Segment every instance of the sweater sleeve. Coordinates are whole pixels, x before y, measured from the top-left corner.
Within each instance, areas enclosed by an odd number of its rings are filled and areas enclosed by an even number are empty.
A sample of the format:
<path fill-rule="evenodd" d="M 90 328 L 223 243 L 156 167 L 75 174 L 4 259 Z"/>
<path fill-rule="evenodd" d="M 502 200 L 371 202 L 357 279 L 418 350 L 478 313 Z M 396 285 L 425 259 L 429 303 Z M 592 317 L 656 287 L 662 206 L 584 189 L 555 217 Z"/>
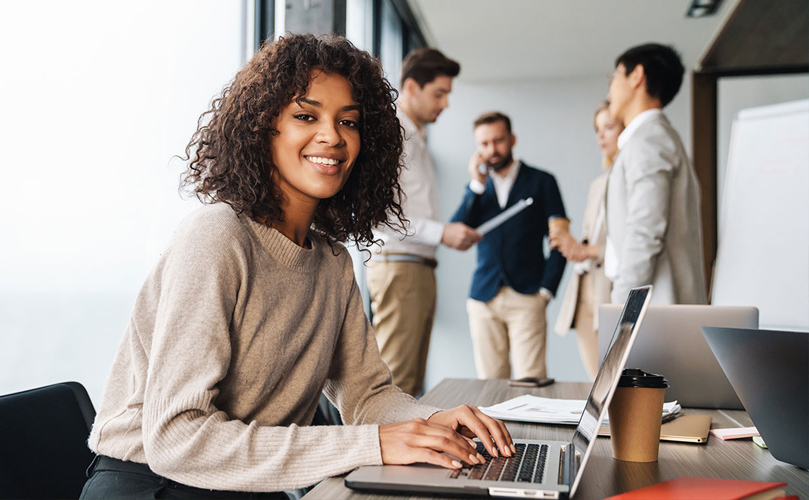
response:
<path fill-rule="evenodd" d="M 374 332 L 364 312 L 358 287 L 353 277 L 353 272 L 350 268 L 350 291 L 345 318 L 328 380 L 324 392 L 340 411 L 343 421 L 348 424 L 362 424 L 375 423 L 380 425 L 420 418 L 427 419 L 440 409 L 419 404 L 413 397 L 401 391 L 397 386 L 393 385 L 390 371 L 380 356 Z"/>
<path fill-rule="evenodd" d="M 223 227 L 209 227 L 176 244 L 165 257 L 162 272 L 156 277 L 161 283 L 143 403 L 143 445 L 148 465 L 157 474 L 187 485 L 209 489 L 266 492 L 304 487 L 362 465 L 381 464 L 377 425 L 320 427 L 280 426 L 260 426 L 256 422 L 234 419 L 216 406 L 219 383 L 227 374 L 231 360 L 231 336 L 238 335 L 231 322 L 241 294 L 247 294 L 250 277 L 244 266 L 245 253 L 234 236 Z M 383 386 L 378 365 L 373 375 L 377 391 L 393 393 L 392 400 L 403 400 L 402 396 Z M 358 405 L 370 409 L 381 413 L 380 406 Z M 356 401 L 362 391 L 353 390 L 349 392 Z M 400 402 L 402 408 L 416 407 L 414 403 Z M 346 377 L 359 387 L 361 381 Z"/>

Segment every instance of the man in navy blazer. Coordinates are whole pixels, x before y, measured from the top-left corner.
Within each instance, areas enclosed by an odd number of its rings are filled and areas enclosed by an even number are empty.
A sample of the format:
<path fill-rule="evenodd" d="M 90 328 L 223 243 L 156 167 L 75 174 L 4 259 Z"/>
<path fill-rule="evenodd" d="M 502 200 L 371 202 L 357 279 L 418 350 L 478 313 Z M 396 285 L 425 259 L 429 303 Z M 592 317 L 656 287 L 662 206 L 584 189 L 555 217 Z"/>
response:
<path fill-rule="evenodd" d="M 479 378 L 546 378 L 546 307 L 558 288 L 566 262 L 558 251 L 552 250 L 546 260 L 542 243 L 548 234 L 548 219 L 553 216 L 565 217 L 565 210 L 555 178 L 549 173 L 529 166 L 513 157 L 512 149 L 516 142 L 509 117 L 499 112 L 482 114 L 474 123 L 474 136 L 479 148 L 468 163 L 471 180 L 461 204 L 452 219 L 476 228 L 522 200 L 532 198 L 534 202 L 499 226 L 487 233 L 478 245 L 476 268 L 467 305 L 477 373 Z"/>

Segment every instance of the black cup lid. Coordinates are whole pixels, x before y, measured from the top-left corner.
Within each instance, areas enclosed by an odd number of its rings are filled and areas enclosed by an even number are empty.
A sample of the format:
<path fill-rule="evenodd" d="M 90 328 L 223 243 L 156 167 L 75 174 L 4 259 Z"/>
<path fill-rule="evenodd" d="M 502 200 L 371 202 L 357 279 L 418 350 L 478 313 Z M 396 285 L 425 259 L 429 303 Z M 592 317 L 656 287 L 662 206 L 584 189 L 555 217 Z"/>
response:
<path fill-rule="evenodd" d="M 636 368 L 628 368 L 623 370 L 622 374 L 619 380 L 618 387 L 658 388 L 666 388 L 670 386 L 664 376 L 656 374 L 648 373 Z"/>

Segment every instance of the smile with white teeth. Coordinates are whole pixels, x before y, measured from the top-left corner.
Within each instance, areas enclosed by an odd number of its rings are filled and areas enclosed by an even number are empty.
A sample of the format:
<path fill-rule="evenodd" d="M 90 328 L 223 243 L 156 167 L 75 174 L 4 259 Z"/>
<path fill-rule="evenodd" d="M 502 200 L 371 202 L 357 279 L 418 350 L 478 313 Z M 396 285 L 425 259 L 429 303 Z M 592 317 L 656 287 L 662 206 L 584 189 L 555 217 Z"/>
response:
<path fill-rule="evenodd" d="M 341 163 L 343 161 L 329 158 L 319 157 L 307 157 L 308 161 L 315 163 L 328 166 L 335 166 Z"/>

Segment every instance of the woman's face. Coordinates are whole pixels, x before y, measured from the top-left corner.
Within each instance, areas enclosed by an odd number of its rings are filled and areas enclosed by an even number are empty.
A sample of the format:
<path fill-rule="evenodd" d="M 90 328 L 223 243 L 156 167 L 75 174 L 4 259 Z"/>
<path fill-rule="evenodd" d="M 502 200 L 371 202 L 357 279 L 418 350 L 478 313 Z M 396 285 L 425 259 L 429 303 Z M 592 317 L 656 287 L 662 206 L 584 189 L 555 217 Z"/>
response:
<path fill-rule="evenodd" d="M 596 136 L 602 155 L 613 160 L 618 153 L 617 138 L 623 130 L 623 126 L 615 121 L 611 116 L 608 109 L 602 109 L 595 117 Z"/>
<path fill-rule="evenodd" d="M 286 199 L 313 202 L 332 197 L 346 184 L 360 150 L 360 107 L 354 100 L 351 86 L 347 79 L 339 75 L 313 71 L 313 77 L 304 95 L 293 101 L 281 111 L 274 124 L 278 134 L 271 137 L 270 147 L 273 161 L 276 167 L 275 179 Z"/>

